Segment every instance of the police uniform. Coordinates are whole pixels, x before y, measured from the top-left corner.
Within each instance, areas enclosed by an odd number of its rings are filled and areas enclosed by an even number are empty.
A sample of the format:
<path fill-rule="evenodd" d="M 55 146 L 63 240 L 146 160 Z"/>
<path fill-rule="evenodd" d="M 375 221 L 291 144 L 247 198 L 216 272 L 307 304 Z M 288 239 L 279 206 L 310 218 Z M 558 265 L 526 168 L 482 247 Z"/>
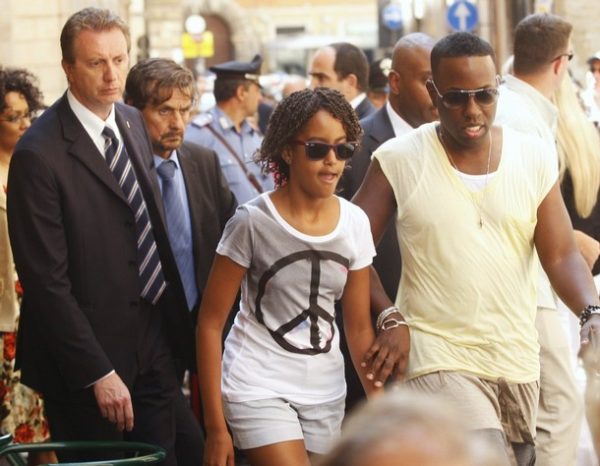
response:
<path fill-rule="evenodd" d="M 188 126 L 185 136 L 186 140 L 213 150 L 217 153 L 224 176 L 228 182 L 230 189 L 235 195 L 239 204 L 244 203 L 260 194 L 258 190 L 240 165 L 241 160 L 244 164 L 249 173 L 254 176 L 264 191 L 274 189 L 273 177 L 261 173 L 260 166 L 253 161 L 254 154 L 262 142 L 262 137 L 258 129 L 254 127 L 247 121 L 243 121 L 238 132 L 233 122 L 218 105 L 209 110 L 195 117 Z M 216 73 L 218 79 L 245 79 L 258 83 L 259 71 L 262 60 L 258 54 L 251 63 L 232 61 L 211 67 L 210 70 Z M 227 143 L 231 150 L 213 133 L 217 132 Z M 236 152 L 237 158 L 232 154 L 232 150 Z"/>

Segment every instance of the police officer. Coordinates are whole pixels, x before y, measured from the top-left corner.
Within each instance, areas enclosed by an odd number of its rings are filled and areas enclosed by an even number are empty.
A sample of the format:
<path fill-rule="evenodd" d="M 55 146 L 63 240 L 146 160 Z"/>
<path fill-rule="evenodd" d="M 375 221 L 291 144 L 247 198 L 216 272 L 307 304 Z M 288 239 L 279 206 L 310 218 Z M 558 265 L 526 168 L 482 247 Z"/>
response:
<path fill-rule="evenodd" d="M 214 90 L 216 106 L 194 118 L 188 126 L 185 137 L 186 140 L 214 150 L 218 155 L 223 173 L 240 205 L 253 198 L 263 191 L 273 189 L 274 184 L 271 176 L 264 175 L 260 172 L 260 168 L 253 160 L 253 155 L 260 145 L 262 137 L 258 129 L 246 119 L 255 114 L 261 97 L 259 80 L 260 68 L 263 61 L 259 54 L 250 62 L 230 61 L 210 68 L 216 75 Z"/>

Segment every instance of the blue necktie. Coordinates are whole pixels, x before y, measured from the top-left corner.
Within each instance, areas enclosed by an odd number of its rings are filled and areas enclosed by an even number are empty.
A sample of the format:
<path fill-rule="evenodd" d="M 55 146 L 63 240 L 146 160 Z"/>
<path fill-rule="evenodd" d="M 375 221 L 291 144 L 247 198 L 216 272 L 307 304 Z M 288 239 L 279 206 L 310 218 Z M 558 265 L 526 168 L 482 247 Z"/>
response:
<path fill-rule="evenodd" d="M 176 181 L 174 177 L 177 167 L 175 162 L 171 160 L 165 160 L 157 167 L 157 171 L 162 180 L 162 194 L 167 224 L 168 235 L 180 275 L 184 289 L 188 306 L 190 310 L 195 306 L 198 298 L 198 290 L 195 277 L 194 260 L 193 256 L 191 231 L 187 226 L 183 203 L 179 195 L 177 188 Z"/>
<path fill-rule="evenodd" d="M 114 133 L 109 127 L 105 127 L 102 133 L 106 139 L 105 152 L 105 157 L 110 169 L 121 188 L 135 216 L 135 226 L 137 237 L 137 249 L 138 269 L 141 287 L 140 296 L 155 305 L 166 287 L 161 264 L 147 208 L 133 168 L 125 147 L 116 137 Z"/>

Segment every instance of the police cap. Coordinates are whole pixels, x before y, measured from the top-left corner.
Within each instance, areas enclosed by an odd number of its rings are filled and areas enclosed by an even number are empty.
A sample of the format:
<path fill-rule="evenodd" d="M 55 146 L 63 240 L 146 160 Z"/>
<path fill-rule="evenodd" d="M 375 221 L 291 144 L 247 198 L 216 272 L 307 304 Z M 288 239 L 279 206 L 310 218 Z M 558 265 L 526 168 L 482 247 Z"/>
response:
<path fill-rule="evenodd" d="M 260 86 L 259 80 L 260 76 L 260 70 L 262 63 L 262 58 L 257 53 L 251 62 L 231 61 L 212 66 L 208 69 L 216 74 L 216 79 L 246 79 L 254 82 Z"/>

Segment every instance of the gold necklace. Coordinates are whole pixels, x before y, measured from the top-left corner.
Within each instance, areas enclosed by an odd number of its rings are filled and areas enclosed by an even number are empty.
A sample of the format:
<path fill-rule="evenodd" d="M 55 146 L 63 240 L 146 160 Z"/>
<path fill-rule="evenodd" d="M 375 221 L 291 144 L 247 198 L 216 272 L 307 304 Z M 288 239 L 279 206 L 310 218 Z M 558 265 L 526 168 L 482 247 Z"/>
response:
<path fill-rule="evenodd" d="M 483 224 L 482 205 L 486 194 L 485 189 L 487 188 L 489 175 L 490 171 L 492 148 L 492 131 L 491 128 L 488 132 L 489 134 L 489 147 L 487 161 L 487 166 L 485 175 L 484 186 L 482 189 L 481 194 L 477 202 L 472 194 L 471 198 L 476 207 L 477 211 L 479 215 L 479 227 L 483 229 Z M 437 126 L 437 131 L 440 141 L 445 152 L 449 160 L 456 171 L 460 172 L 452 156 L 447 148 L 445 143 L 441 126 Z"/>

